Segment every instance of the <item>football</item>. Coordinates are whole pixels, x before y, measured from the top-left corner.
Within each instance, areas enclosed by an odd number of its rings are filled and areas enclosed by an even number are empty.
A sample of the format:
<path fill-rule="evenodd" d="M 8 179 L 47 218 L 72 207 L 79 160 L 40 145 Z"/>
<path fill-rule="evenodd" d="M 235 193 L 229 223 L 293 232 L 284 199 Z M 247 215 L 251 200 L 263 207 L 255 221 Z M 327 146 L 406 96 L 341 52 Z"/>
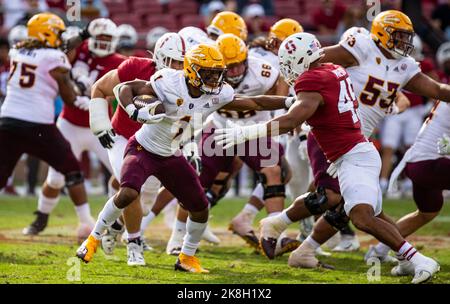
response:
<path fill-rule="evenodd" d="M 133 104 L 139 109 L 155 102 L 159 101 L 157 97 L 150 95 L 138 95 L 133 98 Z M 165 113 L 165 109 L 162 103 L 159 103 L 154 110 L 155 111 L 151 114 L 160 114 Z"/>

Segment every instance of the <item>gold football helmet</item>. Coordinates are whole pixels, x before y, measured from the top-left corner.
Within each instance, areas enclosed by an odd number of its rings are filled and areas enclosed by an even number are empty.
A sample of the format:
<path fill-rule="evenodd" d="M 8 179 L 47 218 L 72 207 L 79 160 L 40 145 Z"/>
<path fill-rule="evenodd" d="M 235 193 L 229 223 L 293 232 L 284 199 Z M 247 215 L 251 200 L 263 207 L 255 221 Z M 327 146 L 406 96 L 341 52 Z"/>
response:
<path fill-rule="evenodd" d="M 189 84 L 200 89 L 203 93 L 210 94 L 219 94 L 223 85 L 225 70 L 226 72 L 223 56 L 217 47 L 213 45 L 203 44 L 199 44 L 188 51 L 184 57 L 184 72 Z"/>
<path fill-rule="evenodd" d="M 227 82 L 233 85 L 236 85 L 240 83 L 244 77 L 247 69 L 247 61 L 248 51 L 247 47 L 242 39 L 233 34 L 223 34 L 216 40 L 216 44 L 222 54 L 227 70 L 226 78 Z"/>
<path fill-rule="evenodd" d="M 271 38 L 273 37 L 279 39 L 281 42 L 289 36 L 293 34 L 303 32 L 303 27 L 296 20 L 288 18 L 285 18 L 278 21 L 274 24 L 272 25 L 270 29 L 269 36 Z"/>
<path fill-rule="evenodd" d="M 246 24 L 244 20 L 237 14 L 233 12 L 229 11 L 225 11 L 217 14 L 213 19 L 210 24 L 207 28 L 207 34 L 215 36 L 219 36 L 226 33 L 230 33 L 235 35 L 239 37 L 246 42 L 248 33 Z"/>
<path fill-rule="evenodd" d="M 414 32 L 412 23 L 409 17 L 400 11 L 393 10 L 390 10 L 379 13 L 372 22 L 371 34 L 372 38 L 380 44 L 385 49 L 391 53 L 394 57 L 398 58 L 399 55 L 405 57 L 411 54 L 414 48 L 413 42 Z"/>
<path fill-rule="evenodd" d="M 27 23 L 28 37 L 39 41 L 43 43 L 49 47 L 55 48 L 59 47 L 62 43 L 61 35 L 66 29 L 64 22 L 61 18 L 54 14 L 50 13 L 40 13 L 33 16 Z"/>

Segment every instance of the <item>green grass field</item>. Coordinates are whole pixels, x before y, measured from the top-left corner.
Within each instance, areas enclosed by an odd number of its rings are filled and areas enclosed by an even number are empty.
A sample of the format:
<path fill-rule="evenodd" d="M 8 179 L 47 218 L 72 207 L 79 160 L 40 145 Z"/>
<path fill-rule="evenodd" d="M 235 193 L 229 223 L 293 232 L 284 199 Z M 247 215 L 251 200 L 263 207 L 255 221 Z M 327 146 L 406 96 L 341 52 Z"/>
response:
<path fill-rule="evenodd" d="M 289 283 L 347 283 L 409 283 L 410 277 L 399 278 L 390 276 L 391 265 L 382 265 L 380 281 L 368 281 L 366 272 L 373 265 L 366 265 L 363 260 L 364 253 L 374 240 L 366 234 L 360 233 L 361 248 L 359 252 L 344 254 L 335 254 L 321 260 L 336 267 L 335 270 L 320 269 L 314 270 L 294 269 L 287 266 L 288 254 L 271 261 L 249 248 L 239 237 L 231 234 L 226 228 L 231 218 L 238 212 L 245 202 L 243 199 L 225 199 L 212 209 L 211 225 L 214 232 L 223 240 L 219 247 L 202 243 L 198 255 L 204 267 L 211 271 L 206 275 L 199 275 L 176 272 L 172 269 L 176 257 L 166 255 L 164 249 L 171 231 L 165 226 L 161 216 L 152 223 L 147 231 L 146 236 L 156 252 L 145 252 L 147 265 L 143 267 L 129 267 L 126 263 L 126 248 L 122 245 L 117 248 L 114 256 L 108 257 L 99 249 L 93 261 L 88 264 L 79 263 L 74 257 L 77 247 L 75 233 L 77 221 L 73 207 L 67 198 L 63 199 L 50 218 L 49 226 L 42 235 L 35 237 L 23 237 L 20 231 L 34 219 L 32 213 L 36 207 L 36 198 L 15 198 L 0 196 L 0 283 L 122 283 L 126 284 L 141 283 L 242 283 Z M 440 262 L 441 270 L 432 283 L 450 283 L 450 204 L 446 203 L 440 216 L 410 239 L 416 247 Z M 386 213 L 397 218 L 415 209 L 411 200 L 388 201 L 383 204 Z M 97 215 L 105 201 L 104 197 L 91 198 L 92 213 Z M 293 224 L 288 231 L 295 236 L 297 227 Z M 259 218 L 265 214 L 261 213 Z"/>

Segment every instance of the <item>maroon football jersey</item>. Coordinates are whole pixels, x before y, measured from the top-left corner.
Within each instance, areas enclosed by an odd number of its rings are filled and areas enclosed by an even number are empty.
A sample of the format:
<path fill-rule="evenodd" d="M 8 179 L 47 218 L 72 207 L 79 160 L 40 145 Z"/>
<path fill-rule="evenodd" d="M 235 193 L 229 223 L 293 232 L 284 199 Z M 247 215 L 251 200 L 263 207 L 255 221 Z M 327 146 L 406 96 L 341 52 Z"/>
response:
<path fill-rule="evenodd" d="M 97 57 L 90 53 L 88 49 L 87 41 L 85 41 L 77 50 L 75 62 L 78 60 L 85 62 L 90 68 L 90 73 L 97 73 L 97 80 L 110 71 L 117 68 L 126 58 L 126 57 L 116 53 L 103 57 Z M 89 127 L 89 112 L 80 109 L 73 106 L 64 105 L 61 116 L 73 124 L 83 127 Z"/>
<path fill-rule="evenodd" d="M 323 64 L 318 67 L 307 71 L 300 75 L 295 83 L 295 90 L 297 94 L 300 92 L 318 92 L 323 98 L 324 104 L 320 105 L 314 114 L 307 121 L 322 150 L 329 161 L 334 161 L 344 154 L 352 149 L 356 144 L 367 141 L 361 131 L 361 124 L 357 112 L 358 103 L 349 77 L 345 69 L 338 65 L 328 64 Z"/>
<path fill-rule="evenodd" d="M 130 81 L 136 79 L 149 80 L 151 76 L 155 73 L 156 69 L 155 63 L 151 59 L 138 57 L 131 57 L 121 63 L 117 69 L 118 71 L 118 76 L 121 82 Z M 116 111 L 113 116 L 112 121 L 112 125 L 117 134 L 121 135 L 128 139 L 138 131 L 142 125 L 141 124 L 130 119 L 128 115 L 122 107 L 118 106 Z"/>

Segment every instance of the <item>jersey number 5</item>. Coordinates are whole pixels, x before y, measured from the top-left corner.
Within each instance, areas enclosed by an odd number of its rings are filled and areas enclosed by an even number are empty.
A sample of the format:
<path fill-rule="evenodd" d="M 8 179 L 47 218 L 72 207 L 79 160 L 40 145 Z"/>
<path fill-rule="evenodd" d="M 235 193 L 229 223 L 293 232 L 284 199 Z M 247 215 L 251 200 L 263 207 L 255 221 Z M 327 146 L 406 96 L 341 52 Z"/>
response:
<path fill-rule="evenodd" d="M 358 108 L 358 102 L 355 95 L 352 85 L 348 77 L 340 81 L 340 92 L 338 106 L 339 113 L 344 113 L 350 110 L 352 117 L 353 123 L 358 123 L 359 119 L 356 109 Z"/>
<path fill-rule="evenodd" d="M 24 63 L 22 63 L 21 66 L 21 73 L 20 77 L 19 84 L 22 88 L 30 88 L 34 85 L 35 79 L 35 70 L 37 66 Z M 8 81 L 11 79 L 15 72 L 19 63 L 13 60 Z"/>
<path fill-rule="evenodd" d="M 380 98 L 381 91 L 384 90 L 384 85 L 385 81 L 374 77 L 369 75 L 368 80 L 363 90 L 360 95 L 360 101 L 365 104 L 371 106 L 375 105 L 378 99 L 380 99 L 380 108 L 387 108 L 391 105 L 395 98 L 399 87 L 399 84 L 391 82 L 387 82 L 387 91 L 391 94 L 387 98 L 387 100 Z"/>

